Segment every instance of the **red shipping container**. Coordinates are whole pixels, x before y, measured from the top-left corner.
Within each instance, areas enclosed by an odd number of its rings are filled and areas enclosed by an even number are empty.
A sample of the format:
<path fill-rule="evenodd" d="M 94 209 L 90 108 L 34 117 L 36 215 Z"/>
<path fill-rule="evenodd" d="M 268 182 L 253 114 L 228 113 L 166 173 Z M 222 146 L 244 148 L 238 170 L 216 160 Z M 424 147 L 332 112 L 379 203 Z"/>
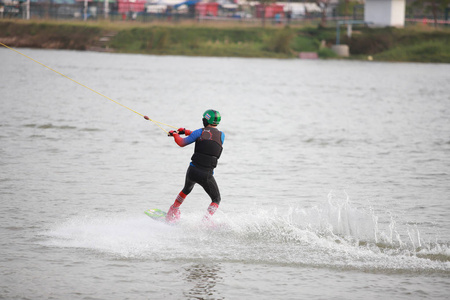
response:
<path fill-rule="evenodd" d="M 265 19 L 266 18 L 274 18 L 276 14 L 280 14 L 280 17 L 284 17 L 284 6 L 282 5 L 277 4 L 265 5 L 259 4 L 255 6 L 256 10 L 256 17 L 258 18 L 262 18 L 264 14 Z"/>
<path fill-rule="evenodd" d="M 140 12 L 145 10 L 145 8 L 146 0 L 118 0 L 118 11 L 119 13 L 134 12 Z"/>
<path fill-rule="evenodd" d="M 197 3 L 195 7 L 196 7 L 196 12 L 197 12 L 199 16 L 217 16 L 218 12 L 218 8 L 219 4 L 217 3 Z"/>

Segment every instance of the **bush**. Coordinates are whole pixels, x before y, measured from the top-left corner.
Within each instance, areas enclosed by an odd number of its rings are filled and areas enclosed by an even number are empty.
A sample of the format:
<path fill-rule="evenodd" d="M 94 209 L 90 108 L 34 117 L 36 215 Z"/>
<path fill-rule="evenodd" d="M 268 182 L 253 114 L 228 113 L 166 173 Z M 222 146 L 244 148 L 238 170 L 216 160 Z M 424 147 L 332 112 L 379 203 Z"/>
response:
<path fill-rule="evenodd" d="M 433 40 L 419 43 L 414 45 L 400 46 L 390 50 L 384 52 L 376 56 L 376 60 L 395 61 L 402 61 L 425 62 L 446 63 L 450 63 L 450 45 L 447 41 L 443 40 Z"/>
<path fill-rule="evenodd" d="M 169 44 L 169 32 L 166 30 L 162 29 L 158 29 L 149 33 L 149 37 L 147 41 L 145 49 L 150 50 L 162 50 L 166 48 Z"/>
<path fill-rule="evenodd" d="M 318 52 L 318 56 L 321 58 L 333 58 L 337 57 L 337 55 L 334 51 L 329 48 L 324 47 L 326 48 L 321 48 Z"/>
<path fill-rule="evenodd" d="M 294 36 L 293 31 L 289 28 L 287 27 L 283 29 L 284 30 L 276 31 L 273 35 L 269 37 L 266 43 L 266 49 L 277 53 L 282 53 L 287 54 L 291 53 L 291 47 L 290 49 L 291 42 Z"/>
<path fill-rule="evenodd" d="M 298 36 L 294 37 L 291 43 L 291 45 L 292 49 L 298 52 L 315 52 L 318 50 L 319 46 L 319 41 L 310 37 L 301 36 Z"/>
<path fill-rule="evenodd" d="M 368 34 L 360 35 L 355 35 L 350 39 L 345 38 L 344 41 L 349 45 L 352 54 L 357 54 L 355 55 L 364 54 L 369 54 L 371 55 L 385 51 L 389 49 L 393 46 L 395 39 L 393 35 L 388 33 L 384 29 L 379 31 L 369 31 Z"/>

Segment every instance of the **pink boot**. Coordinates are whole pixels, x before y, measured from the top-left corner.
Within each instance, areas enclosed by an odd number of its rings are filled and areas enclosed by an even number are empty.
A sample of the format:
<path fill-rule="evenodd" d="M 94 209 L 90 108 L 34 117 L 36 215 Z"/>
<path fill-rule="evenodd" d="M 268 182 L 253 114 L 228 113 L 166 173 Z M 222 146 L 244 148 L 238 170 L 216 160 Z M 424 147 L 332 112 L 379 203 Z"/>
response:
<path fill-rule="evenodd" d="M 185 194 L 181 191 L 177 196 L 176 200 L 170 208 L 166 216 L 166 222 L 173 223 L 179 220 L 180 216 L 180 212 L 179 207 L 183 202 L 185 199 L 187 195 Z"/>
<path fill-rule="evenodd" d="M 169 210 L 166 216 L 166 222 L 171 223 L 173 223 L 179 220 L 180 216 L 180 212 L 179 207 L 174 207 L 176 206 L 172 205 Z"/>
<path fill-rule="evenodd" d="M 212 222 L 211 219 L 211 218 L 214 214 L 218 208 L 219 205 L 216 203 L 212 202 L 209 206 L 205 215 L 203 219 L 203 221 Z"/>

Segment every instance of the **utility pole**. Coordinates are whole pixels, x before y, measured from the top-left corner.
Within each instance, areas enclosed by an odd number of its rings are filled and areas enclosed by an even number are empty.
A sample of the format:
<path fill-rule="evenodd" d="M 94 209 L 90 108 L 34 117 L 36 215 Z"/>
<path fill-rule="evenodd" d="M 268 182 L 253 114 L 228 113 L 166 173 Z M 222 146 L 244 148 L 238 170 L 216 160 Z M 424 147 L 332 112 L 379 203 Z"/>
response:
<path fill-rule="evenodd" d="M 104 0 L 104 17 L 106 21 L 108 19 L 109 11 L 109 0 Z"/>
<path fill-rule="evenodd" d="M 87 19 L 87 12 L 88 4 L 88 0 L 84 0 L 84 21 L 88 20 Z"/>
<path fill-rule="evenodd" d="M 26 15 L 26 19 L 29 20 L 30 18 L 30 0 L 27 0 L 27 6 Z"/>

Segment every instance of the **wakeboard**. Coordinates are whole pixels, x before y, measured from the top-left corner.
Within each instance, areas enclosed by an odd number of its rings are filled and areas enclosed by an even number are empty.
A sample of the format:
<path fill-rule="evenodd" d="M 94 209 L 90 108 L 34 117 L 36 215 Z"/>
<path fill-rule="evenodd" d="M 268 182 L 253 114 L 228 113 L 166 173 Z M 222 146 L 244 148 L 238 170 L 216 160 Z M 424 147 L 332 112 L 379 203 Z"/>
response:
<path fill-rule="evenodd" d="M 145 214 L 149 216 L 151 218 L 158 221 L 165 221 L 165 216 L 166 218 L 167 213 L 159 209 L 149 209 L 145 211 Z"/>

